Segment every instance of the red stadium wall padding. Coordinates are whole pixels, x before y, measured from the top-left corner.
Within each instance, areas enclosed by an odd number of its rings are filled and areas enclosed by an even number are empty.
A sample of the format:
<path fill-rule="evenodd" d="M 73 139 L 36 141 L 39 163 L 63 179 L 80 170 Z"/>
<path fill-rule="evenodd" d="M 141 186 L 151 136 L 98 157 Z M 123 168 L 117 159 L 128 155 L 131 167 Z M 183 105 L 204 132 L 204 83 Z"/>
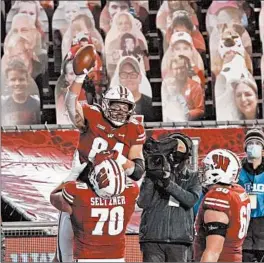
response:
<path fill-rule="evenodd" d="M 51 262 L 54 256 L 55 251 L 56 247 L 56 237 L 8 237 L 5 242 L 6 246 L 6 251 L 5 262 Z M 126 235 L 126 245 L 125 258 L 126 262 L 142 262 L 142 258 L 141 253 L 139 247 L 138 239 L 138 235 Z"/>
<path fill-rule="evenodd" d="M 29 220 L 45 222 L 56 221 L 58 217 L 58 211 L 50 205 L 49 198 L 50 193 L 68 174 L 71 164 L 72 156 L 78 142 L 79 134 L 77 130 L 59 131 L 45 131 L 6 132 L 2 134 L 1 170 L 2 176 L 2 198 L 13 207 L 14 207 Z M 188 129 L 163 129 L 147 130 L 147 135 L 155 138 L 159 138 L 169 133 L 177 131 L 200 139 L 199 154 L 200 159 L 211 150 L 217 148 L 227 148 L 235 152 L 242 157 L 244 153 L 243 146 L 243 142 L 245 131 L 243 128 L 214 128 L 212 129 L 190 128 Z M 138 233 L 138 229 L 141 211 L 136 211 L 131 220 L 127 230 L 128 233 Z"/>
<path fill-rule="evenodd" d="M 244 148 L 243 143 L 245 135 L 246 129 L 242 128 L 184 128 L 180 129 L 155 129 L 147 131 L 148 136 L 152 136 L 156 139 L 160 138 L 170 133 L 175 132 L 181 132 L 191 137 L 200 138 L 199 151 L 199 159 L 202 159 L 209 152 L 214 149 L 221 148 L 225 148 L 230 150 L 236 153 L 240 156 L 244 156 Z"/>

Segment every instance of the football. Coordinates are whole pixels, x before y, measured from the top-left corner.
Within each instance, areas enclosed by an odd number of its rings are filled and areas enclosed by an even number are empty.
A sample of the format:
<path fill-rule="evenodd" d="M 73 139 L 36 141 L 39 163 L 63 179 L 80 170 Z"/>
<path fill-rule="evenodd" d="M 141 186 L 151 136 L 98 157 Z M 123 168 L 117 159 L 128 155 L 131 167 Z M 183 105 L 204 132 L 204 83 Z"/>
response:
<path fill-rule="evenodd" d="M 96 60 L 96 51 L 93 45 L 87 45 L 78 50 L 74 58 L 73 63 L 73 69 L 75 74 L 78 75 L 86 74 L 94 65 Z"/>

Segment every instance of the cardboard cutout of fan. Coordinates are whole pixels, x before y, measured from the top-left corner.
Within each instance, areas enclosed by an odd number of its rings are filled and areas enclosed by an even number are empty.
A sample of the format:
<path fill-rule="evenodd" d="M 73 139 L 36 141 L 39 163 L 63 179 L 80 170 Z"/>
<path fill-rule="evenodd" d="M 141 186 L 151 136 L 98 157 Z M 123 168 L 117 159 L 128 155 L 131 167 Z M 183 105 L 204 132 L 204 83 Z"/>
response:
<path fill-rule="evenodd" d="M 77 75 L 88 74 L 89 70 L 95 65 L 96 57 L 97 54 L 94 45 L 88 44 L 88 45 L 81 48 L 76 54 L 73 61 L 73 69 L 75 74 Z"/>

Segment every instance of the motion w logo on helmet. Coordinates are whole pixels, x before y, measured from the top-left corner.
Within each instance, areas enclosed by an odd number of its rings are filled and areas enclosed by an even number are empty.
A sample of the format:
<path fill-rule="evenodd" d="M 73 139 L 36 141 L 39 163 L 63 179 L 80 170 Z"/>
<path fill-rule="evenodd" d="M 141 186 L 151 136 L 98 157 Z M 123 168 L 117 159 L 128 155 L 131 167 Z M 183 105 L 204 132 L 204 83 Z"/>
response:
<path fill-rule="evenodd" d="M 228 167 L 230 163 L 230 159 L 229 158 L 222 155 L 213 155 L 212 157 L 215 167 L 215 169 L 220 169 L 224 171 L 225 172 L 226 172 Z"/>
<path fill-rule="evenodd" d="M 98 174 L 97 173 L 96 179 L 98 183 L 98 187 L 99 189 L 106 188 L 108 186 L 109 186 L 110 183 L 107 175 L 106 170 L 105 168 L 102 168 Z"/>
<path fill-rule="evenodd" d="M 128 95 L 127 89 L 124 88 L 120 85 L 119 84 L 120 91 L 119 91 L 121 99 L 122 98 L 127 99 L 129 94 Z"/>

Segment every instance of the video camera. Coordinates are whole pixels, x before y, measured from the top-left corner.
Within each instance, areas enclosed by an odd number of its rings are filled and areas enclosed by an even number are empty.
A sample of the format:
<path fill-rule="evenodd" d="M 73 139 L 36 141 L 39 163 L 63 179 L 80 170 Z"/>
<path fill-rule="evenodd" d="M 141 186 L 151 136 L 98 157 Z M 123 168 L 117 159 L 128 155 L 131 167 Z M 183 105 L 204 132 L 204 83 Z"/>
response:
<path fill-rule="evenodd" d="M 154 138 L 150 137 L 150 139 L 149 137 L 144 145 L 143 150 L 145 161 L 146 170 L 149 171 L 163 171 L 165 165 L 168 161 L 170 163 L 171 159 L 170 154 L 174 152 L 177 148 L 178 144 L 178 140 L 175 138 L 167 138 L 169 137 L 159 140 L 155 140 Z"/>

